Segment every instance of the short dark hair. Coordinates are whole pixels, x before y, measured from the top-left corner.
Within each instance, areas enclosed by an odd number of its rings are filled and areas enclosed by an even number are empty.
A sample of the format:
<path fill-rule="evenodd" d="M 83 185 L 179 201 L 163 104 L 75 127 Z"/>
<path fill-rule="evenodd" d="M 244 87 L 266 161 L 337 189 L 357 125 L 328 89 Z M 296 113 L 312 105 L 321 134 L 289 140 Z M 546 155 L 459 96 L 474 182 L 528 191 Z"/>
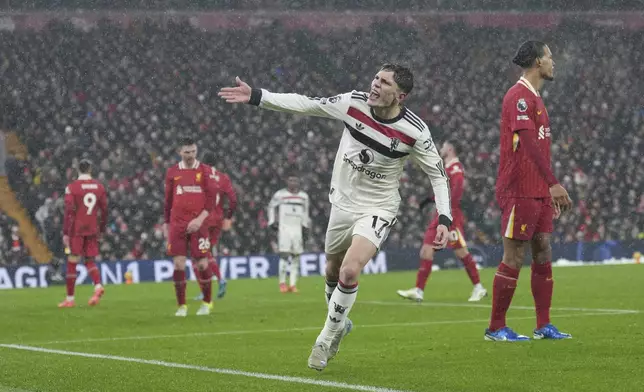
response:
<path fill-rule="evenodd" d="M 195 140 L 191 137 L 187 136 L 183 136 L 178 139 L 178 147 L 180 147 L 192 145 L 196 144 Z"/>
<path fill-rule="evenodd" d="M 458 140 L 454 139 L 449 139 L 444 143 L 447 143 L 451 145 L 456 155 L 457 154 L 460 152 L 460 143 Z"/>
<path fill-rule="evenodd" d="M 412 90 L 414 86 L 414 79 L 413 74 L 410 68 L 399 64 L 393 63 L 386 63 L 381 66 L 380 71 L 388 71 L 393 72 L 394 76 L 394 80 L 398 86 L 405 94 L 409 94 Z"/>
<path fill-rule="evenodd" d="M 210 152 L 207 152 L 203 155 L 202 162 L 206 164 L 207 165 L 214 167 L 215 166 L 217 162 L 216 155 L 212 152 L 208 151 Z"/>
<path fill-rule="evenodd" d="M 299 174 L 296 169 L 291 169 L 287 171 L 286 172 L 286 179 L 293 177 L 295 177 L 299 179 Z"/>
<path fill-rule="evenodd" d="M 525 69 L 532 67 L 536 59 L 544 56 L 546 44 L 540 41 L 529 40 L 522 43 L 512 61 L 515 64 Z"/>
<path fill-rule="evenodd" d="M 88 174 L 91 172 L 92 166 L 93 166 L 91 161 L 88 159 L 82 159 L 79 163 L 79 172 L 83 174 Z"/>

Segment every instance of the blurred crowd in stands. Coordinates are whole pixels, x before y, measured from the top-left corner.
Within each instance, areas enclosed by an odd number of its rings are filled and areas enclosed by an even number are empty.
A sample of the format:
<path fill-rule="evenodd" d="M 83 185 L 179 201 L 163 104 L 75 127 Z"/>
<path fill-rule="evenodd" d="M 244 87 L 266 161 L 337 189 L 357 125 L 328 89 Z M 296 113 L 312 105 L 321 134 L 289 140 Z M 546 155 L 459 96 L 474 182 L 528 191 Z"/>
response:
<path fill-rule="evenodd" d="M 64 255 L 61 238 L 64 186 L 76 177 L 75 168 L 81 158 L 91 158 L 96 166 L 95 176 L 109 188 L 109 221 L 101 248 L 103 259 L 164 257 L 165 250 L 162 229 L 164 172 L 177 161 L 176 142 L 179 135 L 190 135 L 199 140 L 200 152 L 212 151 L 221 158 L 218 167 L 230 175 L 240 199 L 233 229 L 222 237 L 222 252 L 245 254 L 272 251 L 265 210 L 272 194 L 283 185 L 285 170 L 298 168 L 304 189 L 311 195 L 313 226 L 307 251 L 322 251 L 329 206 L 327 198 L 331 169 L 342 129 L 342 123 L 263 111 L 253 107 L 225 105 L 215 93 L 239 76 L 253 86 L 280 92 L 296 92 L 312 96 L 329 96 L 354 89 L 366 91 L 379 65 L 387 60 L 412 65 L 417 80 L 407 105 L 429 124 L 437 143 L 452 137 L 460 140 L 467 181 L 463 205 L 467 221 L 466 238 L 475 244 L 499 243 L 500 213 L 493 196 L 498 159 L 498 128 L 501 98 L 520 75 L 510 60 L 521 40 L 538 37 L 549 43 L 554 52 L 556 80 L 546 85 L 543 94 L 552 123 L 554 171 L 558 178 L 569 191 L 576 207 L 555 224 L 554 242 L 566 242 L 637 238 L 644 236 L 644 114 L 642 110 L 644 85 L 644 33 L 567 24 L 553 31 L 475 28 L 454 24 L 434 29 L 431 35 L 410 29 L 382 24 L 352 33 L 333 31 L 323 34 L 286 29 L 278 25 L 252 30 L 199 31 L 184 23 L 162 27 L 144 22 L 124 29 L 104 23 L 86 33 L 56 22 L 39 32 L 1 32 L 0 60 L 2 128 L 16 131 L 29 150 L 29 160 L 8 162 L 11 184 L 57 258 Z M 429 210 L 420 211 L 417 204 L 432 192 L 429 182 L 410 162 L 402 179 L 400 221 L 388 240 L 387 247 L 418 247 L 431 214 Z M 16 245 L 12 239 L 13 224 L 0 214 L 0 252 L 9 254 Z"/>
<path fill-rule="evenodd" d="M 164 10 L 168 9 L 183 10 L 187 9 L 246 10 L 264 9 L 269 10 L 366 10 L 389 11 L 446 10 L 460 11 L 465 10 L 508 10 L 569 11 L 586 11 L 590 9 L 601 10 L 642 10 L 642 0 L 517 0 L 513 1 L 505 0 L 350 0 L 163 0 L 0 0 L 0 9 L 24 10 L 43 9 L 123 9 Z"/>

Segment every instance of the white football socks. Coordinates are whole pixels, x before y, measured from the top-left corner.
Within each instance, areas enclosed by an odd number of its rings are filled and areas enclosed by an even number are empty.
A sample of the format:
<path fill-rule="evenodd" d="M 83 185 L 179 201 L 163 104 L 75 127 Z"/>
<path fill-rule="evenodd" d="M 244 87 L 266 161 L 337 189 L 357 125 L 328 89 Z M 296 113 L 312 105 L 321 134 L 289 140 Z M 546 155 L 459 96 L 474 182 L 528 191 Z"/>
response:
<path fill-rule="evenodd" d="M 324 327 L 317 339 L 317 342 L 325 343 L 328 348 L 329 347 L 334 337 L 345 325 L 345 321 L 357 297 L 358 285 L 359 284 L 344 286 L 341 281 L 333 292 L 329 301 L 328 308 L 328 312 Z"/>
<path fill-rule="evenodd" d="M 286 280 L 287 267 L 288 263 L 284 258 L 280 257 L 279 262 L 278 268 L 279 282 L 281 284 L 285 284 Z"/>

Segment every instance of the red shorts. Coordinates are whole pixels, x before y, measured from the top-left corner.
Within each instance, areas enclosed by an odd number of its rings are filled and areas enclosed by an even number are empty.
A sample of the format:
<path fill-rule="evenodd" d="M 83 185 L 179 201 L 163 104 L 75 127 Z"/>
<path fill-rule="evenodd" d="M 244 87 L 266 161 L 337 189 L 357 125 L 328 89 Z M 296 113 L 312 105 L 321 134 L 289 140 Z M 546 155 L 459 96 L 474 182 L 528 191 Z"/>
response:
<path fill-rule="evenodd" d="M 554 209 L 552 205 L 551 198 L 499 198 L 498 202 L 502 212 L 502 235 L 506 238 L 526 241 L 531 240 L 536 233 L 553 233 L 553 227 Z"/>
<path fill-rule="evenodd" d="M 78 256 L 91 257 L 95 257 L 99 255 L 99 249 L 98 238 L 95 234 L 94 236 L 74 236 L 70 238 L 70 251 L 71 255 Z"/>
<path fill-rule="evenodd" d="M 448 239 L 448 247 L 455 250 L 460 249 L 467 248 L 467 246 L 463 232 L 462 226 L 458 224 L 452 224 L 450 228 Z M 434 244 L 435 239 L 437 232 L 437 228 L 439 224 L 438 217 L 430 223 L 425 233 L 423 244 L 432 245 Z"/>
<path fill-rule="evenodd" d="M 221 233 L 222 229 L 221 226 L 214 226 L 209 228 L 209 235 L 211 246 L 213 246 L 217 244 L 219 240 Z"/>
<path fill-rule="evenodd" d="M 204 224 L 197 232 L 191 233 L 187 233 L 187 223 L 182 223 L 176 224 L 170 223 L 168 231 L 168 237 L 167 254 L 170 256 L 188 256 L 188 249 L 190 252 L 190 256 L 195 259 L 206 258 L 210 251 L 210 242 L 208 229 Z"/>

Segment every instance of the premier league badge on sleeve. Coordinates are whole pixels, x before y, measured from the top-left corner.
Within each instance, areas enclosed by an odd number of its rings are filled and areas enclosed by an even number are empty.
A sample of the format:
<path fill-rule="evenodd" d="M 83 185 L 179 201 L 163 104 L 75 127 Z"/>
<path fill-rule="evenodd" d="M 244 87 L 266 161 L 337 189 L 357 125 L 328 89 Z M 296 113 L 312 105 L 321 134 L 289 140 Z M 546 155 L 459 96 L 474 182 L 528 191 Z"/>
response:
<path fill-rule="evenodd" d="M 522 98 L 518 100 L 517 104 L 517 108 L 519 112 L 526 112 L 528 108 L 528 106 L 524 98 Z"/>

